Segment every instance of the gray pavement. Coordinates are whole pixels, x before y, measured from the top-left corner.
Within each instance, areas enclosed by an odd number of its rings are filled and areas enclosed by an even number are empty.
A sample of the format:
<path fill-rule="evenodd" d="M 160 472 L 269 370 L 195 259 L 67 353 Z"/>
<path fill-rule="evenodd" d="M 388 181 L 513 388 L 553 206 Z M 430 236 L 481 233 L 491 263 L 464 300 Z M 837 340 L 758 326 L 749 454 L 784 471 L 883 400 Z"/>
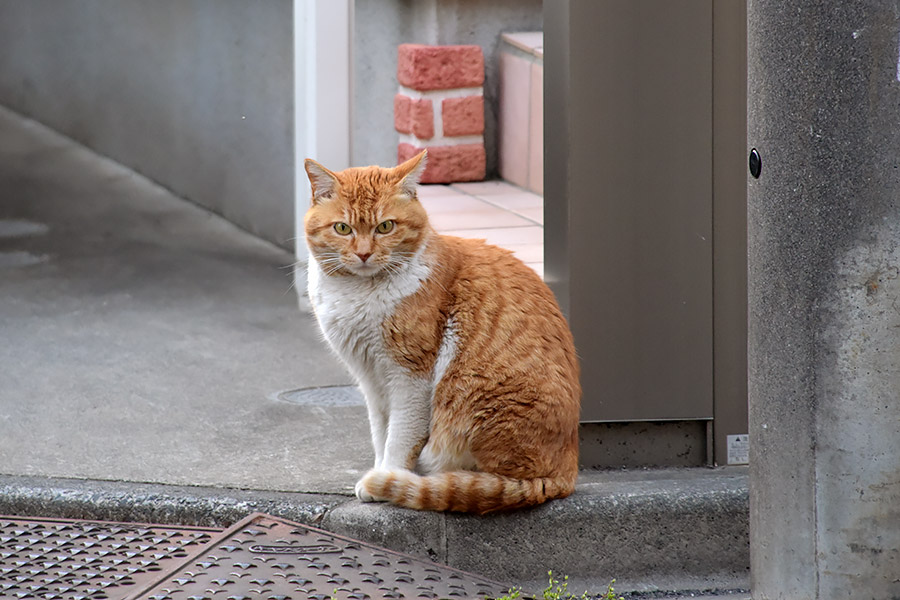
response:
<path fill-rule="evenodd" d="M 312 401 L 300 404 L 278 395 L 286 390 L 351 383 L 342 368 L 322 343 L 311 315 L 300 308 L 291 282 L 293 257 L 40 125 L 0 108 L 0 513 L 170 523 L 227 525 L 258 509 L 429 558 L 506 582 L 539 588 L 547 569 L 570 574 L 574 584 L 598 589 L 615 576 L 620 590 L 704 590 L 748 587 L 747 486 L 745 469 L 583 472 L 575 496 L 530 510 L 486 518 L 428 513 L 358 503 L 352 497 L 352 485 L 372 461 L 364 406 Z"/>
<path fill-rule="evenodd" d="M 0 111 L 0 365 L 0 454 L 4 473 L 328 493 L 348 491 L 370 458 L 363 407 L 324 409 L 278 401 L 278 391 L 349 382 L 346 375 L 321 342 L 311 316 L 298 310 L 297 296 L 291 288 L 293 256 L 239 230 L 221 218 L 175 197 L 129 170 L 101 158 L 31 122 Z"/>

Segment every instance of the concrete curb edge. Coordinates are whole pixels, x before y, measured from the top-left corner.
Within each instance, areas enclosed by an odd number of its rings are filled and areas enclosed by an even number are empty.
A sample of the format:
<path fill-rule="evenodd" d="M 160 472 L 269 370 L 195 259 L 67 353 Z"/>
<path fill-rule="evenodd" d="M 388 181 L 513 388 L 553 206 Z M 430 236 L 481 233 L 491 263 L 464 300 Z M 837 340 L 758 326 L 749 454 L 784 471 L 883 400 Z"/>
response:
<path fill-rule="evenodd" d="M 116 521 L 226 527 L 253 512 L 264 512 L 421 557 L 533 591 L 545 587 L 547 570 L 559 576 L 570 575 L 571 589 L 603 590 L 610 579 L 617 579 L 617 590 L 657 591 L 747 589 L 749 585 L 749 497 L 746 474 L 701 470 L 690 477 L 607 480 L 580 484 L 572 497 L 523 511 L 483 517 L 413 511 L 377 504 L 364 504 L 343 495 L 229 489 L 0 475 L 0 514 Z"/>

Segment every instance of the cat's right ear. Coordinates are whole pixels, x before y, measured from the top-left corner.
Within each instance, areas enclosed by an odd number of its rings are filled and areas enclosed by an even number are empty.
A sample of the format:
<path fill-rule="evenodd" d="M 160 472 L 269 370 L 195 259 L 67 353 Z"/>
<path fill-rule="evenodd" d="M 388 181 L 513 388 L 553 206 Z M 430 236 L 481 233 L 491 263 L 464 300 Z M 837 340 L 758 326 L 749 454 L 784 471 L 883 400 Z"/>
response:
<path fill-rule="evenodd" d="M 314 160 L 307 158 L 304 162 L 305 168 L 311 185 L 312 193 L 312 200 L 313 204 L 317 204 L 323 200 L 333 196 L 336 192 L 338 187 L 338 181 L 335 174 Z"/>
<path fill-rule="evenodd" d="M 422 150 L 421 152 L 394 168 L 395 172 L 400 178 L 400 190 L 412 198 L 416 198 L 417 187 L 420 180 L 425 169 L 427 161 L 427 150 Z"/>

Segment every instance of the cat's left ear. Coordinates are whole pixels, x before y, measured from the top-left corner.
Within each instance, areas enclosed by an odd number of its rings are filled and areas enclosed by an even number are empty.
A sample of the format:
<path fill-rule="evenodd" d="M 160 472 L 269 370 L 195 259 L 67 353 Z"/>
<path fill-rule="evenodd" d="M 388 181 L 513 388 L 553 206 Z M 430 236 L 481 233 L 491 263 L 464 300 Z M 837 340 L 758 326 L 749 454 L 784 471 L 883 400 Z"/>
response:
<path fill-rule="evenodd" d="M 402 192 L 414 198 L 416 197 L 416 189 L 426 166 L 427 160 L 427 150 L 422 150 L 420 153 L 394 168 L 400 179 L 399 185 Z"/>
<path fill-rule="evenodd" d="M 308 158 L 303 162 L 310 181 L 312 192 L 312 201 L 314 205 L 322 200 L 331 196 L 335 193 L 338 187 L 338 181 L 335 174 L 314 160 Z"/>

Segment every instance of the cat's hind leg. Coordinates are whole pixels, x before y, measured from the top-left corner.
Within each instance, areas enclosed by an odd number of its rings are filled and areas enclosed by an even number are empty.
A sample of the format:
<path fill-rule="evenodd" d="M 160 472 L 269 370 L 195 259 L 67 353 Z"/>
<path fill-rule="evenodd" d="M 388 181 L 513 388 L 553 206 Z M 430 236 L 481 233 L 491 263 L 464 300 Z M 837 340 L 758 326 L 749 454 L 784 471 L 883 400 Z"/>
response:
<path fill-rule="evenodd" d="M 444 472 L 464 470 L 477 470 L 477 463 L 475 458 L 466 446 L 462 437 L 458 440 L 450 440 L 445 436 L 438 436 L 432 435 L 420 454 L 416 467 L 416 472 L 423 475 L 429 475 Z"/>

